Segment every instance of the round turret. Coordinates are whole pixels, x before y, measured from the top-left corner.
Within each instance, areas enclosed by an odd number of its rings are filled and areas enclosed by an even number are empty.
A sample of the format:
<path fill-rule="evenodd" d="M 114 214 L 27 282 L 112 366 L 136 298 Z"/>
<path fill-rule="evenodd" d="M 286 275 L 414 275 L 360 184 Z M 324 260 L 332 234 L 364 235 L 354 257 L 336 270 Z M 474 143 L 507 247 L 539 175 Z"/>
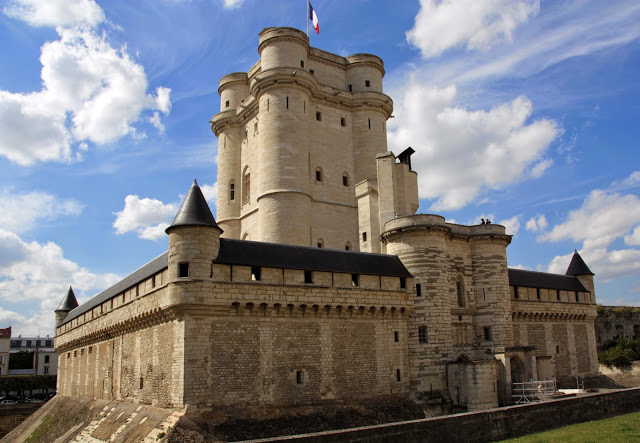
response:
<path fill-rule="evenodd" d="M 306 34 L 298 29 L 286 27 L 279 27 L 275 28 L 265 28 L 260 34 L 259 46 L 258 50 L 261 58 L 261 71 L 277 68 L 285 68 L 283 67 L 306 69 L 309 46 L 309 40 Z"/>
<path fill-rule="evenodd" d="M 218 255 L 220 247 L 220 235 L 223 231 L 218 226 L 196 181 L 194 181 L 183 202 L 173 222 L 165 231 L 169 236 L 169 254 L 168 265 L 169 281 L 174 282 L 182 279 L 197 280 L 211 279 L 211 263 Z"/>
<path fill-rule="evenodd" d="M 346 78 L 347 83 L 350 87 L 350 92 L 375 92 L 382 93 L 383 89 L 382 80 L 385 72 L 382 59 L 372 54 L 356 54 L 347 57 L 348 65 L 346 66 L 347 74 Z"/>
<path fill-rule="evenodd" d="M 78 306 L 78 303 L 75 296 L 71 286 L 70 285 L 69 289 L 58 307 L 55 311 L 56 316 L 56 320 L 55 324 L 56 328 L 60 325 L 70 311 L 74 309 Z"/>
<path fill-rule="evenodd" d="M 226 75 L 220 80 L 219 85 L 218 92 L 221 97 L 220 111 L 222 112 L 230 110 L 234 110 L 238 106 L 248 97 L 248 73 L 240 72 Z"/>

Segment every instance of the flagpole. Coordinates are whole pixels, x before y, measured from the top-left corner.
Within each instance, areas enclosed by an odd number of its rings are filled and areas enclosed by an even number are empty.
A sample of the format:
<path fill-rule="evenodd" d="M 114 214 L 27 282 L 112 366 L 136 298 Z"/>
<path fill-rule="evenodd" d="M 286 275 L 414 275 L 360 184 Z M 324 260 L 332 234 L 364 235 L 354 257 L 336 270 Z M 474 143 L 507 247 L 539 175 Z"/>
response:
<path fill-rule="evenodd" d="M 309 36 L 309 0 L 307 0 L 307 11 L 306 15 L 307 33 L 308 38 Z"/>

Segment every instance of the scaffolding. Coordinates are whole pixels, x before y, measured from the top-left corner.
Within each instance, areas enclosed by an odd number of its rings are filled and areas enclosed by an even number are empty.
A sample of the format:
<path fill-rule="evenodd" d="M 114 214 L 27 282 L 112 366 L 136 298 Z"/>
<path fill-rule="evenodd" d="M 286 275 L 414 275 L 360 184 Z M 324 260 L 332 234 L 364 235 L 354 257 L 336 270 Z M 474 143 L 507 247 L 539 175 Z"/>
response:
<path fill-rule="evenodd" d="M 518 383 L 512 383 L 512 399 L 514 404 L 526 404 L 546 400 L 544 399 L 558 394 L 556 380 L 551 380 L 549 381 L 534 381 Z"/>

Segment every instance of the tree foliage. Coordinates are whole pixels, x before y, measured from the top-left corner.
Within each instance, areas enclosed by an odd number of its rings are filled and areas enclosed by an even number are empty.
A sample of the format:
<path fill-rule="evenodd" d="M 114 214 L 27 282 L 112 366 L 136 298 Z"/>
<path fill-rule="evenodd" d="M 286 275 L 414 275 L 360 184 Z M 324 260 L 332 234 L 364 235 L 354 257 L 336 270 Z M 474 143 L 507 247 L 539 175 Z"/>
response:
<path fill-rule="evenodd" d="M 46 374 L 44 375 L 7 375 L 0 377 L 0 392 L 20 391 L 24 391 L 40 389 L 56 389 L 56 374 Z"/>
<path fill-rule="evenodd" d="M 634 360 L 640 360 L 640 339 L 632 340 L 623 336 L 621 336 L 605 345 L 598 355 L 598 359 L 600 363 L 609 367 L 615 367 L 619 369 L 626 370 L 631 369 Z"/>

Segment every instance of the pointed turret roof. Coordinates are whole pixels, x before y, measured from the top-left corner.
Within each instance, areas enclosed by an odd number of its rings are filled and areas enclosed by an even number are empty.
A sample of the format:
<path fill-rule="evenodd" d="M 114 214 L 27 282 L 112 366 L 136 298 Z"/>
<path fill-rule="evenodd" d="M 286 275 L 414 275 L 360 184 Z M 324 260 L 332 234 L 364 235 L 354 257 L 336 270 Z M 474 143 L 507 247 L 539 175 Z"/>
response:
<path fill-rule="evenodd" d="M 570 275 L 574 276 L 583 275 L 595 275 L 588 267 L 577 251 L 578 250 L 574 250 L 574 254 L 565 275 Z"/>
<path fill-rule="evenodd" d="M 203 194 L 196 180 L 195 180 L 188 192 L 173 222 L 164 232 L 168 232 L 172 228 L 179 226 L 206 226 L 213 227 L 221 231 L 214 218 Z"/>
<path fill-rule="evenodd" d="M 64 311 L 68 312 L 72 310 L 77 307 L 78 307 L 78 303 L 75 296 L 71 286 L 70 286 L 68 290 L 60 304 L 56 310 L 56 312 L 60 311 Z"/>

